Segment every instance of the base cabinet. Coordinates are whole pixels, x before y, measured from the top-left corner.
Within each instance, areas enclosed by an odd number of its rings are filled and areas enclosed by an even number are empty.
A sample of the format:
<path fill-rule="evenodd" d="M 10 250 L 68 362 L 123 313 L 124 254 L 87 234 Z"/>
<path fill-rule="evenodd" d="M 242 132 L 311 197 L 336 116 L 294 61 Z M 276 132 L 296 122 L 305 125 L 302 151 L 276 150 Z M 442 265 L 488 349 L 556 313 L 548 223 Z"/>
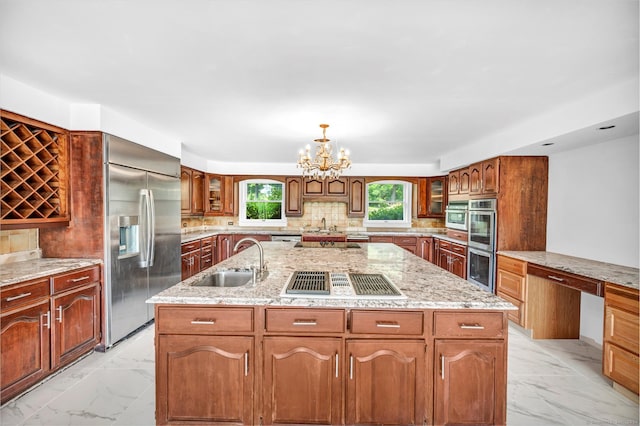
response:
<path fill-rule="evenodd" d="M 263 403 L 265 424 L 319 424 L 332 425 L 341 423 L 342 379 L 343 375 L 340 365 L 342 349 L 341 338 L 264 337 L 264 344 Z"/>
<path fill-rule="evenodd" d="M 346 344 L 348 359 L 348 373 L 346 401 L 346 424 L 374 424 L 397 425 L 422 424 L 425 420 L 425 411 L 424 406 L 426 382 L 425 365 L 425 341 L 348 340 Z"/>
<path fill-rule="evenodd" d="M 477 341 L 435 341 L 435 359 L 437 363 L 437 374 L 434 385 L 434 424 L 439 425 L 466 424 L 484 425 L 505 424 L 505 398 L 500 396 L 506 388 L 506 375 L 502 373 L 506 369 L 503 342 Z"/>
<path fill-rule="evenodd" d="M 178 424 L 251 424 L 253 413 L 253 338 L 246 336 L 161 335 L 157 338 L 156 421 L 157 425 Z"/>

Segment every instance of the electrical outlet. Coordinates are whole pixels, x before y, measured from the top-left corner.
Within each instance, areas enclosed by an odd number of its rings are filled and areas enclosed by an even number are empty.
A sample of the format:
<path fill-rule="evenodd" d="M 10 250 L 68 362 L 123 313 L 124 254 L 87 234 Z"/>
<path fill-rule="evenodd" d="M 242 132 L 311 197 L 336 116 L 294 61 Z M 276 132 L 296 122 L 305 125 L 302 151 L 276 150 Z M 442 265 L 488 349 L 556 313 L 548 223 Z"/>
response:
<path fill-rule="evenodd" d="M 227 221 L 227 225 L 231 226 L 232 225 L 235 223 L 233 221 L 229 221 L 228 223 Z"/>

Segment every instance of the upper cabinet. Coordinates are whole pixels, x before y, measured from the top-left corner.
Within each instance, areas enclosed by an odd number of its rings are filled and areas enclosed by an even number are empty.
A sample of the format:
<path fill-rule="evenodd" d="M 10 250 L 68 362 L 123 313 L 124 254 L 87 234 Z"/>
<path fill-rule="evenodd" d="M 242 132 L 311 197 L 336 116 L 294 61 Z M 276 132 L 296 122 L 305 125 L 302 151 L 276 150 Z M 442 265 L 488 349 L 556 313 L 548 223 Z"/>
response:
<path fill-rule="evenodd" d="M 329 178 L 323 179 L 306 179 L 302 178 L 303 190 L 303 197 L 315 197 L 319 196 L 326 197 L 346 197 L 348 194 L 348 180 L 344 178 L 333 179 Z"/>
<path fill-rule="evenodd" d="M 298 217 L 303 215 L 303 202 L 306 200 L 348 202 L 348 211 L 347 215 L 350 217 L 364 217 L 365 209 L 365 199 L 364 195 L 365 187 L 365 179 L 361 177 L 345 177 L 337 179 L 309 179 L 301 177 L 291 176 L 285 178 L 286 195 L 285 208 L 285 214 L 289 217 Z"/>
<path fill-rule="evenodd" d="M 205 215 L 219 216 L 224 215 L 233 215 L 233 177 L 205 173 L 204 188 L 204 197 L 205 195 L 204 212 Z"/>
<path fill-rule="evenodd" d="M 499 162 L 499 158 L 495 158 L 474 164 L 469 167 L 469 195 L 494 195 L 498 193 L 499 189 L 498 182 Z"/>
<path fill-rule="evenodd" d="M 2 190 L 0 225 L 4 228 L 24 228 L 51 225 L 67 226 L 70 220 L 69 201 L 69 162 L 68 131 L 57 127 L 6 111 L 1 111 L 0 125 L 1 133 L 0 168 L 2 172 L 1 186 Z"/>
<path fill-rule="evenodd" d="M 287 177 L 285 180 L 285 215 L 289 217 L 298 217 L 303 215 L 303 209 L 302 196 L 303 192 L 302 187 L 302 177 Z"/>
<path fill-rule="evenodd" d="M 447 199 L 446 183 L 447 181 L 446 176 L 418 178 L 418 206 L 417 217 L 422 218 L 444 218 L 445 210 Z"/>
<path fill-rule="evenodd" d="M 204 212 L 204 185 L 205 175 L 203 172 L 193 169 L 187 167 L 181 166 L 181 213 L 187 215 L 202 215 Z"/>
<path fill-rule="evenodd" d="M 365 179 L 362 177 L 348 177 L 349 187 L 348 214 L 349 217 L 365 217 Z"/>
<path fill-rule="evenodd" d="M 463 169 L 455 170 L 449 173 L 448 178 L 448 196 L 454 196 L 463 195 L 465 196 L 469 194 L 470 180 L 469 172 L 469 168 L 465 168 Z"/>

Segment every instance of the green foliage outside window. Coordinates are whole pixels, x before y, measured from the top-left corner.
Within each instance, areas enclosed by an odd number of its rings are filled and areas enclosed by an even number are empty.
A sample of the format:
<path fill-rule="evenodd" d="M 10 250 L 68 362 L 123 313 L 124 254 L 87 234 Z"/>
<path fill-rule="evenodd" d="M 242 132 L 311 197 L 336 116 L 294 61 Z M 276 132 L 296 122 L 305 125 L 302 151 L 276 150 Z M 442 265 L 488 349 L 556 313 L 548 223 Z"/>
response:
<path fill-rule="evenodd" d="M 246 218 L 255 220 L 276 219 L 282 219 L 282 193 L 283 185 L 271 183 L 247 183 L 246 212 Z"/>
<path fill-rule="evenodd" d="M 403 185 L 399 184 L 380 183 L 380 184 L 371 183 L 367 185 L 368 197 L 368 220 L 402 220 L 404 216 L 404 189 Z"/>

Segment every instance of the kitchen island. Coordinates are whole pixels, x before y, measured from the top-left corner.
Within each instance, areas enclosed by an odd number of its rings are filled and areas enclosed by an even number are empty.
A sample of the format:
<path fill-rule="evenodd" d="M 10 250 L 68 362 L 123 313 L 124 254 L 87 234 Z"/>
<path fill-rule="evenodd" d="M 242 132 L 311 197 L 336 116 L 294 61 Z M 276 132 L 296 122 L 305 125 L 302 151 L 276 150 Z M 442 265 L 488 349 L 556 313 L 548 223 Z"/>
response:
<path fill-rule="evenodd" d="M 293 242 L 266 242 L 262 244 L 269 272 L 261 282 L 230 288 L 196 286 L 201 279 L 222 269 L 243 268 L 258 264 L 258 250 L 255 246 L 150 298 L 149 303 L 156 304 L 156 424 L 289 424 L 446 424 L 451 423 L 506 424 L 507 313 L 513 305 L 392 244 L 359 244 L 359 248 L 296 248 Z M 292 296 L 282 293 L 294 271 L 319 271 L 348 274 L 382 274 L 403 294 L 393 297 Z"/>

